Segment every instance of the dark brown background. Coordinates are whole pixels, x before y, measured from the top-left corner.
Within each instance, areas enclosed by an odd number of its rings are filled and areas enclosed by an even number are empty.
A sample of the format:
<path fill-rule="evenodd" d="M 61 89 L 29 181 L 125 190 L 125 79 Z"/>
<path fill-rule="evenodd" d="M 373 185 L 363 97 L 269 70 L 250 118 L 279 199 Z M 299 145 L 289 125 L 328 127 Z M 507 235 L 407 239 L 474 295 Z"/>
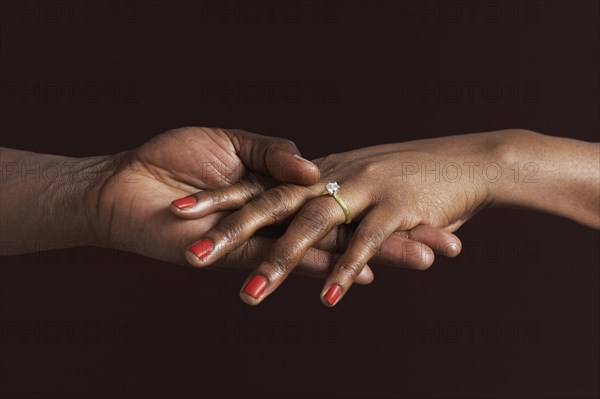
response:
<path fill-rule="evenodd" d="M 484 212 L 458 231 L 466 247 L 458 260 L 440 260 L 427 272 L 378 269 L 372 287 L 356 287 L 335 310 L 322 307 L 317 294 L 322 282 L 296 277 L 258 308 L 247 307 L 236 295 L 245 276 L 196 271 L 127 254 L 87 248 L 1 258 L 1 394 L 6 397 L 412 397 L 598 397 L 598 232 L 556 217 L 520 211 L 498 210 Z M 134 147 L 166 129 L 188 125 L 235 127 L 293 139 L 308 158 L 379 143 L 514 127 L 528 128 L 549 134 L 599 141 L 599 8 L 597 2 L 536 2 L 348 2 L 238 2 L 82 2 L 2 2 L 1 55 L 2 104 L 0 121 L 2 146 L 76 156 L 113 153 Z"/>

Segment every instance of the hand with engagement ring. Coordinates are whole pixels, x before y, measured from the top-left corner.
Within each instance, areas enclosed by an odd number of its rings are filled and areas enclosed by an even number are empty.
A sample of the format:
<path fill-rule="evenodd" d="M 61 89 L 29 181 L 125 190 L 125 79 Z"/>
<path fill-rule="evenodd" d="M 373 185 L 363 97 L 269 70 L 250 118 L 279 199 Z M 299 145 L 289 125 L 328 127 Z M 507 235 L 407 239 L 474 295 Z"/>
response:
<path fill-rule="evenodd" d="M 596 228 L 600 227 L 599 198 L 594 189 L 599 184 L 597 172 L 598 144 L 547 136 L 524 130 L 507 130 L 494 132 L 446 137 L 370 147 L 332 155 L 312 161 L 320 168 L 321 181 L 310 185 L 281 184 L 267 190 L 257 189 L 248 190 L 248 184 L 244 180 L 223 189 L 196 195 L 196 208 L 188 212 L 175 211 L 178 216 L 192 219 L 222 210 L 238 210 L 223 218 L 187 250 L 186 257 L 191 264 L 202 267 L 212 264 L 231 251 L 243 245 L 261 228 L 283 222 L 289 223 L 284 233 L 274 242 L 266 260 L 260 264 L 248 278 L 240 291 L 241 300 L 252 305 L 259 304 L 279 287 L 310 249 L 352 221 L 355 228 L 343 255 L 337 260 L 320 293 L 321 300 L 327 306 L 334 306 L 341 300 L 364 268 L 377 256 L 390 256 L 390 249 L 382 245 L 391 237 L 396 237 L 404 248 L 412 247 L 414 251 L 403 251 L 402 256 L 419 269 L 427 269 L 434 262 L 434 253 L 455 257 L 461 250 L 459 238 L 447 240 L 444 246 L 437 246 L 432 237 L 441 234 L 451 234 L 483 208 L 490 206 L 518 206 L 557 214 Z M 507 173 L 516 162 L 535 164 L 538 184 L 530 184 Z M 420 254 L 418 259 L 410 258 L 410 253 Z M 203 198 L 220 198 L 215 203 Z M 413 233 L 398 236 L 397 231 Z M 494 166 L 495 174 L 489 171 L 490 165 Z M 576 159 L 568 155 L 578 153 Z"/>
<path fill-rule="evenodd" d="M 56 165 L 70 165 L 52 179 L 22 179 L 15 169 L 4 174 L 0 192 L 2 206 L 0 210 L 1 231 L 2 237 L 10 237 L 13 244 L 3 255 L 15 255 L 36 250 L 28 242 L 37 242 L 40 249 L 48 247 L 54 249 L 85 245 L 124 250 L 168 262 L 190 265 L 184 254 L 190 245 L 231 212 L 223 211 L 227 207 L 240 207 L 253 195 L 275 186 L 277 181 L 304 185 L 319 182 L 319 170 L 314 164 L 301 158 L 295 145 L 287 140 L 236 130 L 190 127 L 172 130 L 157 136 L 138 148 L 113 155 L 82 158 L 73 158 L 2 148 L 0 154 L 4 163 L 55 170 Z M 308 250 L 295 271 L 301 274 L 319 278 L 326 278 L 353 234 L 349 225 L 329 235 Z M 257 234 L 221 258 L 214 268 L 218 270 L 246 270 L 259 264 L 274 242 L 273 233 L 277 234 L 285 225 L 274 226 L 274 231 Z M 375 262 L 418 267 L 419 254 L 404 255 L 402 235 L 443 246 L 453 235 L 434 228 L 419 228 L 390 237 L 383 246 L 388 251 L 376 257 Z M 373 272 L 366 266 L 358 277 L 358 284 L 369 284 L 373 279 Z M 224 196 L 219 189 L 236 186 L 237 197 Z M 165 207 L 175 198 L 181 198 L 171 205 L 172 213 Z M 173 213 L 190 220 L 181 221 Z M 211 211 L 216 206 L 221 206 L 221 211 Z"/>

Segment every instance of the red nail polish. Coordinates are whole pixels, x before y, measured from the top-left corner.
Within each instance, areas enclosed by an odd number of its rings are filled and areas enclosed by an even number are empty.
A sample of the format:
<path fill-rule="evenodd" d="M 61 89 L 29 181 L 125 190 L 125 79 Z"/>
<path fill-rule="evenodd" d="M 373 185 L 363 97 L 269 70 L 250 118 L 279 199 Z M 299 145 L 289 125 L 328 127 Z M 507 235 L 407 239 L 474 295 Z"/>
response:
<path fill-rule="evenodd" d="M 246 285 L 243 290 L 245 292 L 249 295 L 256 299 L 260 296 L 260 295 L 265 289 L 267 285 L 267 280 L 264 276 L 260 275 L 255 275 Z"/>
<path fill-rule="evenodd" d="M 188 248 L 188 252 L 189 251 L 195 254 L 199 259 L 203 259 L 204 258 L 211 253 L 211 252 L 213 248 L 213 242 L 207 239 L 204 239 L 193 245 Z"/>
<path fill-rule="evenodd" d="M 328 303 L 332 306 L 333 306 L 336 301 L 339 297 L 341 292 L 341 288 L 339 285 L 335 284 L 333 285 L 332 285 L 324 296 L 324 297 Z"/>
<path fill-rule="evenodd" d="M 190 196 L 172 201 L 172 204 L 180 210 L 183 210 L 192 207 L 196 202 L 195 197 L 191 196 Z"/>

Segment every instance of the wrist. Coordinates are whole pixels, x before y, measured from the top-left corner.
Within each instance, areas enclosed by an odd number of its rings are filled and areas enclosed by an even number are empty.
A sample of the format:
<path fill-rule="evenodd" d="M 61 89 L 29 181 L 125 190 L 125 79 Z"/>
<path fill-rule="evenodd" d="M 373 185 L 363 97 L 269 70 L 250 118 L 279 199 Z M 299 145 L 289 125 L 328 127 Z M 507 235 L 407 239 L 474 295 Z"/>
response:
<path fill-rule="evenodd" d="M 112 248 L 119 249 L 119 245 L 115 245 L 115 239 L 111 236 L 114 222 L 115 210 L 119 205 L 115 199 L 115 192 L 119 191 L 116 187 L 130 176 L 121 176 L 130 162 L 130 152 L 126 151 L 109 156 L 86 158 L 80 176 L 75 178 L 79 181 L 80 188 L 84 193 L 82 197 L 82 219 L 84 223 L 87 241 L 89 245 L 105 248 Z"/>
<path fill-rule="evenodd" d="M 539 134 L 521 129 L 510 129 L 485 134 L 485 150 L 481 153 L 485 154 L 483 177 L 487 192 L 490 206 L 520 206 L 522 201 L 523 185 L 536 182 L 536 164 L 530 160 L 523 158 L 522 149 L 524 138 Z"/>
<path fill-rule="evenodd" d="M 495 193 L 496 204 L 541 211 L 565 217 L 591 227 L 600 228 L 598 185 L 600 178 L 598 171 L 598 144 L 566 138 L 550 136 L 525 130 L 520 130 L 503 137 L 500 154 L 500 158 L 508 172 Z"/>
<path fill-rule="evenodd" d="M 63 243 L 63 247 L 90 245 L 96 246 L 99 242 L 97 210 L 98 194 L 101 188 L 112 172 L 114 162 L 111 156 L 96 156 L 83 158 L 64 158 L 62 164 L 66 166 L 57 177 L 49 182 L 43 193 L 45 206 L 41 220 L 47 220 L 51 225 L 50 230 L 54 237 L 60 238 Z"/>

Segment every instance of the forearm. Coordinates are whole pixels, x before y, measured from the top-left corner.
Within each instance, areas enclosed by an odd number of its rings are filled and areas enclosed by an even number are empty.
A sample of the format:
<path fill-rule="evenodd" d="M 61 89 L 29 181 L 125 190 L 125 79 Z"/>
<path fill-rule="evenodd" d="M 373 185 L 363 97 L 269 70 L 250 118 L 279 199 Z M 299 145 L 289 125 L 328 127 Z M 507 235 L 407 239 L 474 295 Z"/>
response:
<path fill-rule="evenodd" d="M 98 179 L 104 175 L 110 157 L 73 158 L 1 148 L 0 153 L 2 169 L 2 187 L 0 191 L 0 232 L 2 239 L 2 255 L 11 255 L 48 249 L 94 244 L 95 240 L 92 216 Z"/>
<path fill-rule="evenodd" d="M 549 136 L 522 130 L 499 132 L 499 140 L 493 151 L 493 158 L 498 160 L 502 171 L 502 178 L 497 182 L 488 182 L 493 206 L 512 206 L 538 210 L 562 216 L 594 228 L 600 228 L 600 144 Z"/>

